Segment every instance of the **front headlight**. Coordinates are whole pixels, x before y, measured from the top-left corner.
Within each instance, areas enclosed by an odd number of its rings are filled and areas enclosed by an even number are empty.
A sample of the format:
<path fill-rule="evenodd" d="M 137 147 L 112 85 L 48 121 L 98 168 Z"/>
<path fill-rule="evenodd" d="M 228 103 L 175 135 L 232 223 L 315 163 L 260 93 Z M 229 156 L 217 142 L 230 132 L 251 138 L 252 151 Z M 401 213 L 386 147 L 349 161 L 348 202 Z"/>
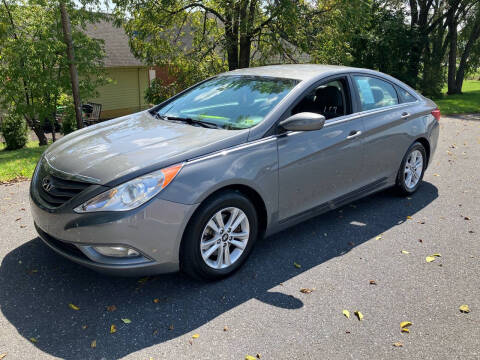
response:
<path fill-rule="evenodd" d="M 102 211 L 125 211 L 133 209 L 141 205 L 149 200 L 156 195 L 170 183 L 182 168 L 183 164 L 178 164 L 139 177 L 111 189 L 96 196 L 74 209 L 75 212 L 80 213 Z"/>

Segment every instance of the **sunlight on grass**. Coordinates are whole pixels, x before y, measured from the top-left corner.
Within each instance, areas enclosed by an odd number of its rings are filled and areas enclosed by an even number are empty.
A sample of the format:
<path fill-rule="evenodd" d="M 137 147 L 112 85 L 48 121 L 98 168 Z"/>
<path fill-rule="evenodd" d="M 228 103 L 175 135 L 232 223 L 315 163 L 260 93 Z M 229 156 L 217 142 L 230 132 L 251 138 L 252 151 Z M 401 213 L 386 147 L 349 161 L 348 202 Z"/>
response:
<path fill-rule="evenodd" d="M 441 99 L 434 99 L 441 111 L 442 115 L 462 114 L 469 113 L 480 113 L 480 81 L 476 80 L 465 80 L 463 87 L 463 94 L 447 95 L 445 94 Z"/>
<path fill-rule="evenodd" d="M 4 150 L 4 144 L 0 142 L 0 182 L 5 182 L 20 178 L 30 178 L 32 175 L 38 160 L 41 155 L 46 148 L 46 146 L 38 147 L 38 141 L 30 141 L 25 148 L 11 151 Z"/>

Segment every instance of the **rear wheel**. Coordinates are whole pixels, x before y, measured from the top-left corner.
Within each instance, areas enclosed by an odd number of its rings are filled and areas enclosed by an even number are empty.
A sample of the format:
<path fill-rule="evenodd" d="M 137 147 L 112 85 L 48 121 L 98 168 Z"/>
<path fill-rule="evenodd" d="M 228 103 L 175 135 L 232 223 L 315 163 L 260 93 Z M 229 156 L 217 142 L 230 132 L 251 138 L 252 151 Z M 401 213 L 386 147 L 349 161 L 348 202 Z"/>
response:
<path fill-rule="evenodd" d="M 414 193 L 418 188 L 422 181 L 427 162 L 426 161 L 426 152 L 424 147 L 420 142 L 415 142 L 408 150 L 403 159 L 397 175 L 396 186 L 400 194 L 407 195 Z"/>
<path fill-rule="evenodd" d="M 247 197 L 237 191 L 227 191 L 214 196 L 201 205 L 192 218 L 185 232 L 180 257 L 180 265 L 182 270 L 190 276 L 207 280 L 215 280 L 228 276 L 239 268 L 249 255 L 258 235 L 258 221 L 256 209 Z"/>

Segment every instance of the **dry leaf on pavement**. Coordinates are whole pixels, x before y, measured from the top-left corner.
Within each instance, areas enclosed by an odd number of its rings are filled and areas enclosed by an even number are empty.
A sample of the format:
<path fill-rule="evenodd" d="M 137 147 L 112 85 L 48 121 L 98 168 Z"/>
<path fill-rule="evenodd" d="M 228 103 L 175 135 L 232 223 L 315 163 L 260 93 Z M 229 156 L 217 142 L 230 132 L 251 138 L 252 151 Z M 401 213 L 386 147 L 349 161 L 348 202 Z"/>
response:
<path fill-rule="evenodd" d="M 70 302 L 69 307 L 72 309 L 78 311 L 79 309 L 79 307 L 71 303 Z"/>
<path fill-rule="evenodd" d="M 118 308 L 114 305 L 109 305 L 111 306 L 107 306 L 107 311 L 112 312 L 116 311 L 117 309 Z"/>
<path fill-rule="evenodd" d="M 192 338 L 195 339 L 199 338 L 200 335 L 198 334 L 194 334 L 193 333 Z"/>
<path fill-rule="evenodd" d="M 315 288 L 302 288 L 301 287 L 300 292 L 305 294 L 309 294 L 315 290 Z"/>
<path fill-rule="evenodd" d="M 116 326 L 113 324 L 112 324 L 110 328 L 110 333 L 112 334 L 116 332 L 117 330 Z"/>
<path fill-rule="evenodd" d="M 410 331 L 408 327 L 412 325 L 413 324 L 409 321 L 404 321 L 400 323 L 401 332 L 404 332 L 409 333 Z"/>
<path fill-rule="evenodd" d="M 404 254 L 410 254 L 410 252 L 405 250 L 401 250 L 401 253 Z"/>
<path fill-rule="evenodd" d="M 403 343 L 399 342 L 397 342 L 392 345 L 395 347 L 403 347 Z"/>
<path fill-rule="evenodd" d="M 96 348 L 97 345 L 96 340 L 94 340 L 92 341 L 90 346 L 92 347 L 90 348 Z"/>
<path fill-rule="evenodd" d="M 469 306 L 465 304 L 463 306 L 462 304 L 459 308 L 460 312 L 465 313 L 469 313 L 470 311 Z"/>
<path fill-rule="evenodd" d="M 362 313 L 361 312 L 357 310 L 357 311 L 354 312 L 354 313 L 357 317 L 359 321 L 362 321 L 364 317 Z"/>
<path fill-rule="evenodd" d="M 127 318 L 122 318 L 121 320 L 124 322 L 122 323 L 129 324 L 131 323 L 131 320 Z"/>
<path fill-rule="evenodd" d="M 345 317 L 350 318 L 350 312 L 347 310 L 343 310 L 342 312 Z"/>
<path fill-rule="evenodd" d="M 295 262 L 293 263 L 296 268 L 301 268 L 301 265 Z"/>

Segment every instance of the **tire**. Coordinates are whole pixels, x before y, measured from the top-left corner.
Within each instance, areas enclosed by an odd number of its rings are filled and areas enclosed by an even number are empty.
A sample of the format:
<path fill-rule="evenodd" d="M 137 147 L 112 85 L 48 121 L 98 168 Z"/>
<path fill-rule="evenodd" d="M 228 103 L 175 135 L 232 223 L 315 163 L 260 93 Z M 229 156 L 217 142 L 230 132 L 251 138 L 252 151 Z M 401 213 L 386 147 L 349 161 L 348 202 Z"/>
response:
<path fill-rule="evenodd" d="M 251 201 L 238 191 L 226 191 L 213 196 L 202 203 L 193 216 L 185 230 L 180 251 L 180 270 L 195 278 L 210 281 L 224 278 L 232 274 L 243 264 L 250 254 L 259 234 L 259 225 L 257 212 Z M 236 221 L 243 219 L 235 229 L 228 229 L 229 220 L 235 215 L 234 227 Z M 225 227 L 221 227 L 218 218 L 219 212 Z M 216 245 L 217 247 L 209 257 L 206 256 Z M 228 257 L 232 261 L 230 265 L 224 260 Z M 224 255 L 220 258 L 221 263 L 219 263 L 219 252 Z M 243 250 L 239 245 L 244 246 Z M 248 232 L 248 237 L 244 234 Z M 218 231 L 214 230 L 215 226 Z"/>
<path fill-rule="evenodd" d="M 406 196 L 413 194 L 418 189 L 422 182 L 427 163 L 426 151 L 423 145 L 418 142 L 414 142 L 407 151 L 403 159 L 397 174 L 396 185 L 397 192 L 401 195 Z M 421 155 L 422 159 L 422 164 L 415 167 L 411 166 L 415 164 L 412 161 L 414 156 L 415 157 L 419 155 Z M 411 182 L 409 182 L 409 177 L 407 171 L 407 163 L 409 166 L 410 172 L 412 175 Z"/>

